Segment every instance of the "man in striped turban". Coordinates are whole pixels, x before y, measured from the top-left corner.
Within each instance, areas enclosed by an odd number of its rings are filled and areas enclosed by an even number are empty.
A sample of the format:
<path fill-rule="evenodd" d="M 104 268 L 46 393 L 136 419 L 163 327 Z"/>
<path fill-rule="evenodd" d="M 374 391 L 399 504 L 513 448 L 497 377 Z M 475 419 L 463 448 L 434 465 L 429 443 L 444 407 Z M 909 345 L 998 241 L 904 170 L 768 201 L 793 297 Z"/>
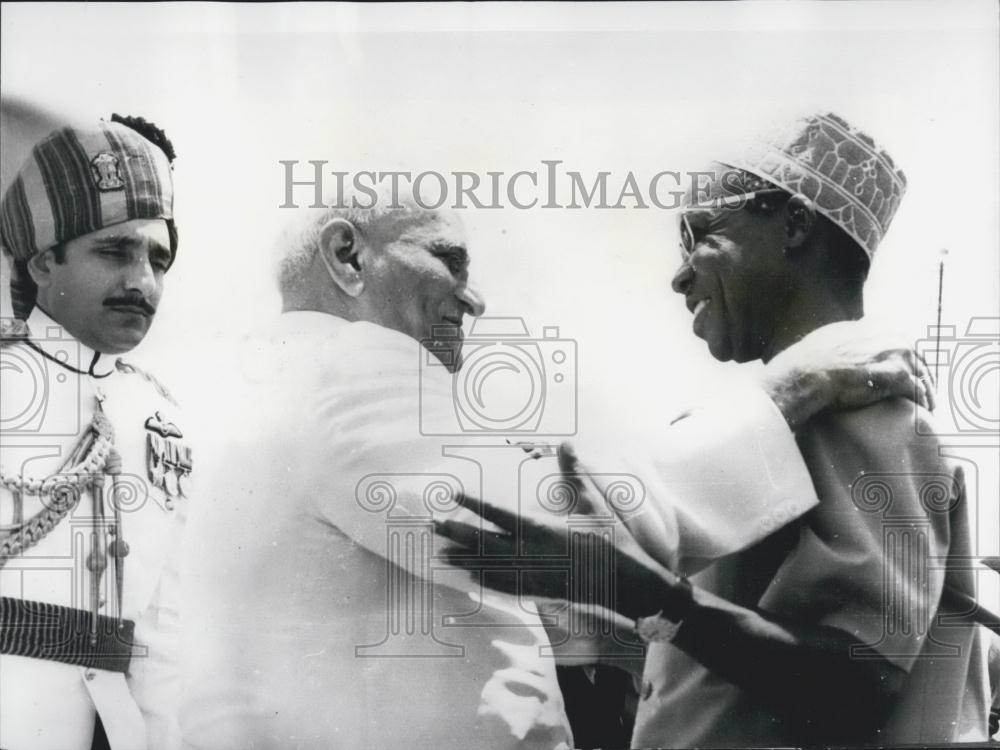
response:
<path fill-rule="evenodd" d="M 107 354 L 128 351 L 141 341 L 151 324 L 162 289 L 162 276 L 171 265 L 178 246 L 173 214 L 173 191 L 170 166 L 174 151 L 161 132 L 143 121 L 141 126 L 159 145 L 130 127 L 140 120 L 113 116 L 112 120 L 87 129 L 68 127 L 59 129 L 37 144 L 0 202 L 0 244 L 11 262 L 11 296 L 15 317 L 26 321 L 36 304 L 84 343 Z M 111 249 L 149 245 L 150 275 L 134 284 L 121 276 L 128 264 L 113 262 Z"/>
<path fill-rule="evenodd" d="M 176 557 L 190 493 L 191 451 L 178 406 L 154 377 L 118 356 L 141 342 L 152 323 L 178 245 L 172 210 L 171 145 L 161 130 L 141 119 L 115 116 L 90 127 L 62 127 L 37 143 L 0 201 L 0 239 L 12 269 L 11 290 L 16 319 L 0 336 L 0 614 L 0 748 L 171 748 L 179 742 L 175 708 L 178 692 L 177 650 Z"/>

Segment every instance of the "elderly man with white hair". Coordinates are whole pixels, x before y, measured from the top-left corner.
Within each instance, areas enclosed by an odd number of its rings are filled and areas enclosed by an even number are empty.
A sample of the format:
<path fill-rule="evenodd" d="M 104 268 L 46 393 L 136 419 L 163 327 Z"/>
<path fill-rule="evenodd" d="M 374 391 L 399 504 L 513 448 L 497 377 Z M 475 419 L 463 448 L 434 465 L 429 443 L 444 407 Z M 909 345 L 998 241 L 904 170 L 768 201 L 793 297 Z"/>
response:
<path fill-rule="evenodd" d="M 435 553 L 434 519 L 473 516 L 450 501 L 458 492 L 478 494 L 495 460 L 515 468 L 528 457 L 494 437 L 431 437 L 420 426 L 453 413 L 452 374 L 461 365 L 462 323 L 485 312 L 484 301 L 470 280 L 470 249 L 459 217 L 403 201 L 397 206 L 309 210 L 285 245 L 279 276 L 283 313 L 242 364 L 240 387 L 229 390 L 230 406 L 206 501 L 191 520 L 186 705 L 180 718 L 187 745 L 202 748 L 467 748 L 554 748 L 574 745 L 541 620 L 532 603 L 485 591 L 462 570 L 449 569 Z M 888 392 L 910 391 L 911 366 L 901 352 L 848 354 L 828 340 L 817 347 L 806 342 L 762 377 L 762 388 L 726 397 L 674 426 L 664 425 L 646 457 L 635 458 L 656 524 L 667 530 L 675 554 L 714 558 L 754 543 L 774 517 L 795 517 L 818 502 L 788 424 L 835 403 L 863 403 Z M 564 449 L 554 470 L 572 471 L 572 454 Z M 429 355 L 446 366 L 420 369 L 421 358 Z M 673 481 L 688 488 L 683 498 L 670 496 Z M 733 456 L 725 470 L 718 466 L 719 453 Z"/>

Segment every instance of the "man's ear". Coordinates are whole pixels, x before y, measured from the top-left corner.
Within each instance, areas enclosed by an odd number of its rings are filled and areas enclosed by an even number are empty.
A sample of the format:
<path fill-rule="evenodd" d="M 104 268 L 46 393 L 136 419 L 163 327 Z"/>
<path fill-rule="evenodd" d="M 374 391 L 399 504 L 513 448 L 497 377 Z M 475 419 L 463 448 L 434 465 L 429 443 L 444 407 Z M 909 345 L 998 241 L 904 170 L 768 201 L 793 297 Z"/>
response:
<path fill-rule="evenodd" d="M 364 286 L 359 257 L 360 242 L 356 228 L 347 220 L 338 218 L 330 221 L 320 230 L 318 252 L 321 259 L 335 284 L 351 297 L 358 297 L 363 290 Z"/>
<path fill-rule="evenodd" d="M 785 253 L 790 257 L 800 254 L 808 240 L 815 230 L 817 217 L 815 207 L 811 200 L 801 194 L 796 194 L 787 201 L 785 208 Z"/>
<path fill-rule="evenodd" d="M 47 250 L 36 254 L 27 261 L 26 266 L 29 274 L 32 280 L 39 289 L 45 289 L 51 284 L 51 271 L 50 264 L 55 261 L 51 250 Z"/>

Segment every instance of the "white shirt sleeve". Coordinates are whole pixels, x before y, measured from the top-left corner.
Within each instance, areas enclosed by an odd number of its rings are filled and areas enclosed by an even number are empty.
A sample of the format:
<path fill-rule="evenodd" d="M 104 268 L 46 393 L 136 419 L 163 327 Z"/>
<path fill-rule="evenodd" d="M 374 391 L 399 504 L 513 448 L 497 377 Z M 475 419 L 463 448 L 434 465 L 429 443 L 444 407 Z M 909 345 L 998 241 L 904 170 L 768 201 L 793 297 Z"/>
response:
<path fill-rule="evenodd" d="M 715 559 L 747 547 L 813 508 L 819 502 L 793 435 L 779 410 L 760 388 L 736 382 L 710 404 L 694 409 L 681 419 L 656 425 L 613 426 L 639 446 L 622 454 L 623 441 L 591 429 L 574 439 L 585 470 L 601 475 L 607 485 L 625 487 L 639 499 L 621 517 L 651 555 L 675 571 L 689 573 Z M 295 463 L 319 473 L 308 484 L 319 487 L 337 481 L 339 488 L 316 496 L 319 512 L 341 531 L 375 553 L 387 556 L 387 524 L 422 521 L 429 527 L 432 517 L 480 522 L 464 510 L 440 512 L 449 485 L 518 513 L 547 512 L 544 486 L 525 486 L 526 475 L 548 480 L 559 471 L 553 460 L 529 472 L 503 457 L 512 448 L 487 448 L 474 436 L 433 437 L 420 428 L 437 414 L 454 410 L 450 380 L 425 377 L 417 384 L 413 350 L 375 350 L 370 347 L 352 352 L 355 363 L 363 356 L 365 377 L 347 380 L 329 378 L 315 408 L 315 427 L 309 429 L 313 456 Z M 454 458 L 457 446 L 466 446 L 466 459 Z M 467 451 L 478 443 L 483 448 L 476 454 Z M 496 434 L 484 442 L 500 443 Z M 404 566 L 420 576 L 418 566 Z M 639 438 L 640 428 L 652 437 Z"/>
<path fill-rule="evenodd" d="M 632 461 L 645 486 L 646 498 L 642 506 L 622 518 L 644 549 L 660 562 L 678 573 L 692 574 L 714 560 L 750 546 L 817 506 L 818 498 L 794 436 L 775 403 L 758 387 L 738 384 L 714 400 L 655 428 Z"/>

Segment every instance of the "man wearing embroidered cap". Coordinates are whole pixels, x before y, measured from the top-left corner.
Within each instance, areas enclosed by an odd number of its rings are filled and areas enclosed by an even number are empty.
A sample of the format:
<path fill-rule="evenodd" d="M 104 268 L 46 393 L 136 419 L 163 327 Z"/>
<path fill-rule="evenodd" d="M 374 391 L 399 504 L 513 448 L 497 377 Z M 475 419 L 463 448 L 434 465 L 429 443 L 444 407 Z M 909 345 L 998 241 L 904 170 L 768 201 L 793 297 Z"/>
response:
<path fill-rule="evenodd" d="M 817 414 L 795 436 L 821 502 L 817 509 L 755 546 L 693 577 L 694 605 L 673 614 L 683 623 L 672 643 L 651 643 L 644 676 L 648 693 L 638 709 L 635 745 L 935 744 L 986 740 L 988 695 L 983 634 L 971 621 L 944 628 L 937 616 L 967 611 L 957 600 L 974 593 L 972 572 L 948 565 L 971 557 L 968 501 L 961 467 L 941 456 L 930 411 L 903 399 L 889 399 L 858 410 Z M 682 261 L 672 283 L 693 314 L 693 329 L 718 360 L 773 362 L 804 335 L 863 317 L 863 288 L 873 256 L 885 236 L 908 183 L 889 155 L 864 133 L 835 114 L 805 116 L 755 142 L 710 168 L 716 178 L 680 214 Z"/>
<path fill-rule="evenodd" d="M 936 744 L 987 740 L 988 690 L 983 632 L 966 618 L 973 589 L 971 555 L 968 503 L 962 469 L 944 457 L 931 431 L 932 417 L 919 394 L 914 403 L 896 397 L 851 410 L 819 412 L 797 428 L 796 440 L 820 501 L 818 506 L 744 550 L 716 562 L 686 580 L 658 566 L 657 562 L 683 574 L 692 572 L 657 555 L 652 539 L 635 536 L 653 562 L 619 542 L 616 610 L 632 618 L 648 646 L 632 745 L 638 747 L 702 747 Z M 717 359 L 781 365 L 802 338 L 831 335 L 863 316 L 862 291 L 872 257 L 886 233 L 907 184 L 887 153 L 838 115 L 809 116 L 710 168 L 711 179 L 691 190 L 680 216 L 682 262 L 672 282 L 694 316 L 693 328 Z M 534 529 L 523 544 L 555 552 L 566 541 L 551 529 Z M 546 592 L 526 575 L 519 582 L 521 594 Z M 493 508 L 479 509 L 488 520 L 507 526 Z M 938 615 L 952 615 L 947 628 Z"/>
<path fill-rule="evenodd" d="M 91 127 L 63 127 L 37 143 L 0 202 L 0 241 L 11 271 L 11 296 L 16 320 L 5 322 L 0 353 L 3 376 L 0 413 L 0 745 L 5 748 L 172 747 L 176 742 L 176 552 L 190 491 L 191 452 L 175 402 L 155 378 L 119 357 L 144 340 L 159 305 L 165 276 L 177 253 L 177 234 L 173 217 L 172 146 L 162 131 L 143 119 L 114 116 Z"/>
<path fill-rule="evenodd" d="M 857 410 L 820 413 L 798 430 L 796 438 L 821 502 L 816 509 L 752 547 L 692 577 L 693 594 L 674 584 L 666 585 L 661 619 L 681 624 L 666 642 L 650 642 L 633 745 L 708 746 L 835 744 L 933 744 L 987 740 L 988 691 L 983 633 L 970 621 L 943 628 L 938 616 L 966 612 L 960 601 L 974 593 L 972 573 L 948 564 L 971 557 L 968 502 L 961 468 L 941 456 L 928 409 L 903 399 L 888 399 Z M 709 183 L 691 192 L 679 218 L 683 260 L 671 284 L 693 314 L 693 329 L 719 360 L 776 362 L 801 337 L 863 317 L 863 288 L 872 258 L 886 234 L 906 187 L 906 178 L 883 148 L 836 114 L 800 118 L 711 166 Z"/>

